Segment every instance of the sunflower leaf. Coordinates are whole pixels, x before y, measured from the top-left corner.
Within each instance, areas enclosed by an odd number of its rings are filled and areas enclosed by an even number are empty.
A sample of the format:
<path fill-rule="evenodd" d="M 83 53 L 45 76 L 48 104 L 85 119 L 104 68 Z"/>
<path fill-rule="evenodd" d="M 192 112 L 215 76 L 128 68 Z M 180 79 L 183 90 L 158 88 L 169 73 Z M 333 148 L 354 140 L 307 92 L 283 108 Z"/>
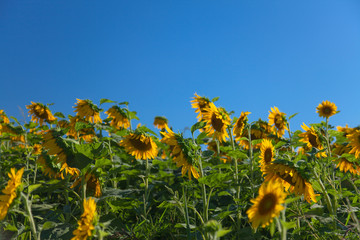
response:
<path fill-rule="evenodd" d="M 203 121 L 202 121 L 195 123 L 191 128 L 191 132 L 192 134 L 197 130 L 202 128 L 205 127 L 206 123 Z"/>
<path fill-rule="evenodd" d="M 102 105 L 104 103 L 116 103 L 116 101 L 114 101 L 107 99 L 104 98 L 100 100 L 100 105 Z"/>
<path fill-rule="evenodd" d="M 291 114 L 293 115 L 289 116 L 288 120 L 289 120 L 296 116 L 297 114 L 298 116 L 298 113 L 294 113 L 296 114 Z"/>

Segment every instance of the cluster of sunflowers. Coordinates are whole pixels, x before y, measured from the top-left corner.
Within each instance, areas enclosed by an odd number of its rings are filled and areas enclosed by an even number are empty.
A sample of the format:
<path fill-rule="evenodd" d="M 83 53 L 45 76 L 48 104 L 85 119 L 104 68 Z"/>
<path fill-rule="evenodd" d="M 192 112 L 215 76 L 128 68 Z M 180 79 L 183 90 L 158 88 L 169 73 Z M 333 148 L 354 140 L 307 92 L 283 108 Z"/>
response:
<path fill-rule="evenodd" d="M 360 175 L 360 165 L 358 159 L 360 152 L 360 128 L 338 127 L 335 131 L 329 123 L 329 118 L 337 113 L 337 105 L 326 100 L 318 105 L 316 112 L 326 120 L 319 124 L 301 125 L 303 131 L 290 132 L 290 120 L 293 116 L 288 117 L 276 107 L 272 107 L 267 121 L 260 120 L 249 123 L 250 112 L 242 112 L 238 118 L 231 118 L 231 114 L 221 107 L 217 107 L 214 101 L 196 94 L 190 102 L 197 113 L 198 122 L 191 128 L 192 138 L 185 138 L 183 134 L 174 132 L 165 117 L 155 117 L 154 126 L 159 129 L 160 139 L 153 131 L 139 124 L 134 130 L 130 121 L 138 117 L 128 109 L 128 103 L 120 103 L 111 107 L 105 112 L 107 119 L 101 119 L 100 114 L 103 110 L 91 101 L 78 99 L 73 111 L 77 114 L 66 119 L 62 113 L 52 114 L 48 105 L 32 102 L 27 107 L 32 122 L 23 125 L 11 123 L 4 111 L 0 109 L 0 131 L 2 152 L 16 150 L 27 154 L 27 162 L 11 163 L 23 168 L 16 172 L 13 167 L 8 175 L 10 179 L 0 195 L 0 221 L 6 218 L 7 214 L 19 192 L 23 173 L 28 171 L 25 185 L 30 186 L 29 175 L 33 176 L 34 180 L 32 184 L 36 184 L 37 172 L 39 168 L 45 178 L 66 181 L 77 197 L 82 200 L 82 214 L 77 221 L 78 227 L 73 230 L 73 239 L 86 239 L 94 235 L 101 236 L 96 202 L 103 197 L 105 189 L 112 185 L 115 189 L 118 183 L 114 180 L 109 181 L 104 177 L 106 170 L 98 170 L 110 166 L 115 176 L 117 164 L 115 156 L 121 160 L 130 156 L 133 161 L 146 161 L 144 180 L 143 216 L 146 220 L 149 212 L 148 203 L 151 190 L 149 186 L 150 172 L 149 161 L 172 161 L 187 180 L 193 181 L 202 186 L 203 215 L 201 219 L 204 224 L 209 220 L 208 211 L 212 189 L 208 194 L 206 178 L 217 171 L 221 174 L 233 174 L 234 201 L 235 211 L 241 217 L 243 209 L 240 205 L 242 182 L 248 181 L 252 198 L 246 198 L 247 223 L 255 230 L 260 226 L 264 228 L 273 224 L 276 219 L 280 234 L 284 236 L 287 230 L 285 210 L 289 196 L 305 200 L 308 205 L 323 201 L 329 211 L 336 219 L 337 209 L 335 198 L 331 198 L 326 186 L 335 186 L 339 178 L 335 173 L 339 171 L 343 174 L 350 173 L 352 177 Z M 37 240 L 40 235 L 36 227 L 31 226 L 32 234 Z M 29 163 L 30 155 L 36 166 L 32 170 Z M 31 206 L 27 205 L 28 215 L 31 216 Z M 99 104 L 115 102 L 105 99 Z M 100 160 L 108 164 L 102 166 L 98 164 Z M 325 169 L 322 173 L 317 172 L 318 167 Z M 283 222 L 277 221 L 282 212 Z M 29 196 L 23 196 L 27 204 L 29 200 Z M 244 223 L 244 217 L 238 218 L 240 223 Z M 35 224 L 37 220 L 29 219 L 30 223 Z M 188 231 L 190 220 L 186 218 Z M 243 172 L 250 174 L 245 179 Z M 199 130 L 197 137 L 193 134 Z M 285 137 L 286 130 L 289 136 Z M 207 163 L 207 168 L 202 167 Z"/>

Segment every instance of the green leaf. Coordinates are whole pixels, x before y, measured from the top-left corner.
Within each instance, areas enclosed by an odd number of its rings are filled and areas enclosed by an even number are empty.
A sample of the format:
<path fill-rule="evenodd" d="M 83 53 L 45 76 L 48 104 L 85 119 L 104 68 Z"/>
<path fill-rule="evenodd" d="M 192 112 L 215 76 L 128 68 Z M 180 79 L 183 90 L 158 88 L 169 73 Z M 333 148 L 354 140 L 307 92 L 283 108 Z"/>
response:
<path fill-rule="evenodd" d="M 219 97 L 215 97 L 210 101 L 215 102 L 219 100 Z"/>
<path fill-rule="evenodd" d="M 51 221 L 47 221 L 43 224 L 42 229 L 43 230 L 47 230 L 53 228 L 58 224 L 56 223 Z"/>
<path fill-rule="evenodd" d="M 202 121 L 195 123 L 191 128 L 191 132 L 192 134 L 197 130 L 202 128 L 205 127 L 206 123 L 203 121 Z"/>
<path fill-rule="evenodd" d="M 273 237 L 273 236 L 275 232 L 275 221 L 272 221 L 270 225 L 270 233 L 272 237 Z"/>
<path fill-rule="evenodd" d="M 78 131 L 83 130 L 81 129 L 91 128 L 92 126 L 93 125 L 83 122 L 76 122 L 75 126 L 75 130 Z"/>
<path fill-rule="evenodd" d="M 60 112 L 57 112 L 53 115 L 60 118 L 65 118 L 65 115 L 64 114 Z"/>
<path fill-rule="evenodd" d="M 298 113 L 294 113 L 296 114 L 291 114 L 293 115 L 289 116 L 288 120 L 289 120 L 296 116 L 297 114 L 298 116 Z"/>
<path fill-rule="evenodd" d="M 116 101 L 114 101 L 107 99 L 104 98 L 100 100 L 100 105 L 102 105 L 104 103 L 116 103 Z"/>
<path fill-rule="evenodd" d="M 294 221 L 290 222 L 286 222 L 280 219 L 280 221 L 284 228 L 285 227 L 287 229 L 291 229 L 296 227 L 296 222 Z"/>
<path fill-rule="evenodd" d="M 42 184 L 32 184 L 34 185 L 30 185 L 28 188 L 28 193 L 30 193 L 37 189 L 38 188 L 42 186 Z"/>
<path fill-rule="evenodd" d="M 223 236 L 232 231 L 231 229 L 220 229 L 220 230 L 216 232 L 216 237 L 220 237 L 219 238 Z"/>
<path fill-rule="evenodd" d="M 97 159 L 95 162 L 95 167 L 100 168 L 105 166 L 112 165 L 112 164 L 111 160 L 104 158 L 99 158 L 101 159 Z"/>

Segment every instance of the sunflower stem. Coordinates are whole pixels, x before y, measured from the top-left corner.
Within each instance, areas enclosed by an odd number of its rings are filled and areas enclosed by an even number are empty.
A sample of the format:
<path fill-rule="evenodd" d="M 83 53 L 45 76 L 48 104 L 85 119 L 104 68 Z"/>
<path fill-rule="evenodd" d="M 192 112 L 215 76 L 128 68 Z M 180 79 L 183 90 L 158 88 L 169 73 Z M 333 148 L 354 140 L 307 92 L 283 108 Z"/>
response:
<path fill-rule="evenodd" d="M 220 150 L 220 144 L 218 140 L 216 138 L 215 140 L 217 148 L 217 155 L 219 159 L 219 164 L 218 162 L 219 166 L 219 172 L 221 175 L 221 170 L 220 163 L 221 165 Z"/>
<path fill-rule="evenodd" d="M 146 158 L 146 162 L 145 177 L 145 189 L 143 198 L 144 202 L 144 216 L 146 220 L 147 218 L 147 208 L 148 192 L 148 181 L 149 169 L 149 165 L 148 158 Z"/>
<path fill-rule="evenodd" d="M 249 150 L 249 154 L 251 165 L 251 181 L 250 183 L 253 195 L 254 195 L 253 182 L 254 184 L 254 166 L 253 153 L 251 137 L 251 124 L 249 124 L 248 131 Z"/>
<path fill-rule="evenodd" d="M 182 191 L 183 189 L 184 202 L 185 218 L 187 233 L 187 239 L 190 240 L 191 238 L 190 233 L 189 216 L 187 203 L 187 199 L 186 195 L 187 187 L 183 186 L 182 189 L 183 187 Z"/>
<path fill-rule="evenodd" d="M 36 228 L 35 222 L 32 214 L 31 207 L 31 202 L 29 202 L 28 196 L 26 196 L 22 193 L 21 192 L 21 196 L 24 201 L 24 204 L 27 212 L 28 220 L 29 218 L 31 233 L 32 231 L 35 240 L 40 239 L 37 233 Z"/>

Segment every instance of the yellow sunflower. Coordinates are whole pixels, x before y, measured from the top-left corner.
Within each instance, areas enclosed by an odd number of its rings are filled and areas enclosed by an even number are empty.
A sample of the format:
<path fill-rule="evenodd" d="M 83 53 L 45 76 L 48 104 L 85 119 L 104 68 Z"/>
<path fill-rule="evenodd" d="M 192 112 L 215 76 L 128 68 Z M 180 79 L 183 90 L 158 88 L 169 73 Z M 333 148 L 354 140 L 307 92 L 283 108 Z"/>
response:
<path fill-rule="evenodd" d="M 6 187 L 2 190 L 3 195 L 0 195 L 0 221 L 1 221 L 6 217 L 8 210 L 11 205 L 13 201 L 17 196 L 17 192 L 16 194 L 17 189 L 21 184 L 21 179 L 24 171 L 24 167 L 16 172 L 15 168 L 11 168 L 10 173 L 8 173 L 9 178 L 10 178 L 8 182 Z"/>
<path fill-rule="evenodd" d="M 18 129 L 14 127 L 10 124 L 3 124 L 1 128 L 0 129 L 0 134 L 1 136 L 4 132 L 5 133 L 9 134 L 9 137 L 12 142 L 16 142 L 25 143 L 25 136 L 21 134 L 21 133 Z"/>
<path fill-rule="evenodd" d="M 346 136 L 349 141 L 349 145 L 351 148 L 350 152 L 348 153 L 354 153 L 357 159 L 360 153 L 360 130 L 355 130 L 354 132 Z"/>
<path fill-rule="evenodd" d="M 264 171 L 265 167 L 273 161 L 274 161 L 275 150 L 273 145 L 271 141 L 267 139 L 264 139 L 261 144 L 260 153 L 260 162 L 259 160 L 261 171 Z"/>
<path fill-rule="evenodd" d="M 351 134 L 357 129 L 348 127 L 348 125 L 347 123 L 345 127 L 338 126 L 337 129 L 337 131 L 344 133 L 345 138 L 348 134 Z"/>
<path fill-rule="evenodd" d="M 6 124 L 10 123 L 9 119 L 5 113 L 4 110 L 0 110 L 0 128 L 1 130 L 1 126 L 2 124 Z"/>
<path fill-rule="evenodd" d="M 203 114 L 202 118 L 206 123 L 205 127 L 205 131 L 208 135 L 213 137 L 214 139 L 218 139 L 220 143 L 227 140 L 225 139 L 229 137 L 229 136 L 227 132 L 227 129 L 230 124 L 231 119 L 230 118 L 224 109 L 220 108 L 217 108 L 211 101 L 208 108 L 205 108 L 206 111 Z"/>
<path fill-rule="evenodd" d="M 246 124 L 248 119 L 247 116 L 248 114 L 249 116 L 250 112 L 241 112 L 241 114 L 239 118 L 237 120 L 233 129 L 233 135 L 235 136 L 235 140 L 239 142 L 242 136 L 242 133 Z"/>
<path fill-rule="evenodd" d="M 287 125 L 287 121 L 285 116 L 286 114 L 279 111 L 280 110 L 276 107 L 272 108 L 271 107 L 271 111 L 269 111 L 269 125 L 274 125 L 274 126 L 276 130 L 276 134 L 278 137 L 282 137 L 284 134 L 286 129 L 287 130 L 288 130 Z"/>
<path fill-rule="evenodd" d="M 334 103 L 327 101 L 323 101 L 321 104 L 320 103 L 316 109 L 317 114 L 318 113 L 320 117 L 324 117 L 327 118 L 332 116 L 336 114 L 337 108 L 337 107 Z"/>
<path fill-rule="evenodd" d="M 323 148 L 322 143 L 321 143 L 317 133 L 316 132 L 314 128 L 314 127 L 309 128 L 304 122 L 302 126 L 301 126 L 305 132 L 299 134 L 300 140 L 300 142 L 306 143 L 306 149 L 307 149 L 311 150 L 313 147 L 319 149 L 317 150 L 322 150 Z M 325 151 L 322 152 L 318 153 L 315 155 L 318 157 L 326 157 L 327 155 Z"/>
<path fill-rule="evenodd" d="M 130 154 L 134 156 L 138 159 L 142 159 L 144 160 L 149 159 L 153 159 L 157 156 L 158 152 L 157 146 L 156 144 L 151 137 L 145 135 L 140 133 L 131 133 L 127 135 L 126 135 L 122 141 L 121 139 L 120 146 L 124 147 L 126 151 Z"/>
<path fill-rule="evenodd" d="M 87 142 L 92 142 L 93 138 L 97 137 L 96 136 L 94 127 L 90 126 L 90 127 L 83 128 L 78 131 L 76 129 L 76 123 L 82 123 L 87 124 L 88 122 L 81 117 L 80 116 L 76 116 L 74 117 L 70 117 L 70 123 L 68 124 L 69 130 L 67 133 L 67 135 L 75 139 L 82 139 L 86 141 Z"/>
<path fill-rule="evenodd" d="M 285 190 L 288 190 L 296 195 L 303 195 L 307 202 L 317 202 L 316 198 L 317 194 L 315 194 L 313 189 L 311 183 L 306 180 L 295 168 L 288 166 L 284 164 L 277 163 L 273 163 L 267 165 L 264 170 L 265 180 L 267 182 L 274 181 L 278 181 L 284 186 Z"/>
<path fill-rule="evenodd" d="M 198 95 L 195 92 L 195 96 L 194 98 L 191 102 L 192 104 L 192 108 L 195 108 L 195 112 L 198 113 L 197 119 L 201 120 L 203 115 L 207 110 L 205 109 L 208 108 L 211 101 L 207 98 L 206 97 L 202 97 Z"/>
<path fill-rule="evenodd" d="M 109 110 L 105 112 L 108 116 L 108 118 L 112 118 L 110 125 L 116 128 L 124 128 L 126 129 L 130 127 L 130 122 L 128 117 L 125 111 L 118 106 L 112 106 Z"/>
<path fill-rule="evenodd" d="M 168 121 L 165 117 L 157 116 L 156 116 L 154 120 L 154 123 L 153 123 L 155 127 L 161 130 L 161 129 L 165 129 L 168 125 Z"/>
<path fill-rule="evenodd" d="M 252 223 L 252 228 L 257 229 L 261 224 L 261 227 L 265 227 L 271 223 L 275 217 L 278 217 L 280 213 L 284 208 L 283 204 L 287 195 L 283 190 L 283 187 L 277 182 L 264 182 L 260 187 L 259 191 L 259 195 L 254 199 L 249 200 L 253 203 L 253 206 L 247 210 L 247 214 L 250 222 Z"/>
<path fill-rule="evenodd" d="M 100 117 L 100 109 L 96 105 L 92 103 L 92 101 L 86 99 L 86 100 L 77 99 L 77 101 L 74 112 L 77 112 L 77 116 L 82 117 L 80 118 L 85 118 L 85 120 L 93 123 L 101 123 L 102 121 Z"/>
<path fill-rule="evenodd" d="M 41 154 L 37 159 L 37 164 L 44 174 L 44 175 L 54 179 L 61 178 L 61 174 L 59 170 L 55 167 L 52 166 L 52 161 L 53 161 L 49 156 L 45 154 Z"/>
<path fill-rule="evenodd" d="M 81 216 L 80 220 L 78 220 L 78 228 L 73 231 L 73 233 L 74 237 L 70 239 L 73 240 L 85 240 L 93 235 L 93 232 L 95 228 L 94 225 L 95 220 L 96 222 L 96 204 L 94 198 L 90 197 L 88 200 L 84 199 L 83 204 L 83 208 L 84 210 L 82 215 Z"/>
<path fill-rule="evenodd" d="M 165 136 L 160 141 L 166 144 L 170 147 L 170 154 L 177 167 L 182 167 L 181 173 L 182 171 L 182 176 L 184 176 L 187 172 L 189 180 L 191 180 L 191 173 L 194 177 L 194 178 L 198 179 L 200 176 L 197 170 L 194 166 L 192 158 L 188 156 L 188 152 L 191 151 L 190 148 L 186 142 L 182 137 L 180 134 L 176 134 L 173 132 L 167 126 L 166 131 L 167 129 L 168 133 L 164 132 L 161 133 Z"/>
<path fill-rule="evenodd" d="M 42 149 L 42 145 L 38 144 L 34 144 L 32 153 L 35 155 L 39 155 L 41 153 Z"/>
<path fill-rule="evenodd" d="M 56 163 L 60 164 L 61 168 L 60 167 L 61 178 L 64 178 L 64 174 L 68 174 L 72 176 L 73 178 L 79 175 L 80 174 L 79 169 L 68 166 L 67 161 L 67 155 L 66 150 L 59 138 L 52 129 L 46 133 L 46 134 L 43 135 L 43 148 L 48 149 L 48 154 L 50 155 L 54 155 L 58 158 L 56 158 Z"/>
<path fill-rule="evenodd" d="M 29 116 L 32 115 L 31 121 L 38 123 L 42 126 L 44 121 L 50 123 L 56 120 L 56 119 L 52 114 L 47 106 L 40 103 L 35 103 L 31 101 L 31 105 L 27 105 L 26 108 L 29 109 Z"/>

